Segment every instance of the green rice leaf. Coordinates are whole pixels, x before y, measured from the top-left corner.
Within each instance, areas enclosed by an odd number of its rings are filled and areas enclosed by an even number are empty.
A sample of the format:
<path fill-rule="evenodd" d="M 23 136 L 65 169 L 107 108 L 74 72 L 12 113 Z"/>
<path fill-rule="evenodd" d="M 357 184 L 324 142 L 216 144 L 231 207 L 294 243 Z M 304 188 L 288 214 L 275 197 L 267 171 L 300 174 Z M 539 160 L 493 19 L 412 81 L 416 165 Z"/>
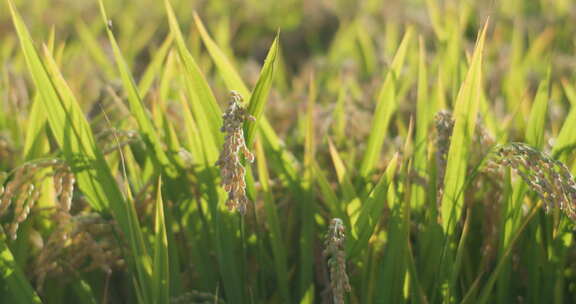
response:
<path fill-rule="evenodd" d="M 479 34 L 477 42 L 467 75 L 460 89 L 457 97 L 453 115 L 455 120 L 450 146 L 447 158 L 447 162 L 444 181 L 445 188 L 441 202 L 441 219 L 444 232 L 450 235 L 453 233 L 456 223 L 459 219 L 463 205 L 463 190 L 467 174 L 467 163 L 469 156 L 471 143 L 474 135 L 482 88 L 482 83 L 481 79 L 482 75 L 482 56 L 484 45 L 484 41 L 487 25 L 487 23 Z"/>
<path fill-rule="evenodd" d="M 568 149 L 573 148 L 576 144 L 576 94 L 574 88 L 567 82 L 563 80 L 563 86 L 566 94 L 571 102 L 571 107 L 569 112 L 558 134 L 552 150 L 552 154 L 554 157 L 558 157 L 560 153 Z"/>
<path fill-rule="evenodd" d="M 154 255 L 152 281 L 152 287 L 153 303 L 169 303 L 170 288 L 169 279 L 170 278 L 169 271 L 169 258 L 168 241 L 166 231 L 166 224 L 164 214 L 164 207 L 161 190 L 162 185 L 161 178 L 158 179 L 157 191 L 155 221 Z"/>
<path fill-rule="evenodd" d="M 233 65 L 224 52 L 220 50 L 220 49 L 210 36 L 201 20 L 195 11 L 193 15 L 195 24 L 208 51 L 221 74 L 222 78 L 230 90 L 235 90 L 248 100 L 251 94 L 249 90 L 242 80 L 240 76 L 236 71 Z"/>
<path fill-rule="evenodd" d="M 222 125 L 221 110 L 206 80 L 194 58 L 188 50 L 169 0 L 164 0 L 165 6 L 168 15 L 170 30 L 175 40 L 179 57 L 185 71 L 186 83 L 187 89 L 190 95 L 190 107 L 196 113 L 195 117 L 199 124 L 201 116 L 209 130 L 212 135 L 212 139 L 219 147 L 223 142 L 223 138 L 220 129 Z"/>
<path fill-rule="evenodd" d="M 567 149 L 573 148 L 576 144 L 576 107 L 573 106 L 569 112 L 555 141 L 554 146 L 552 150 L 552 154 L 557 158 L 558 154 Z"/>
<path fill-rule="evenodd" d="M 562 79 L 562 85 L 566 96 L 571 105 L 576 105 L 576 90 L 573 85 L 568 82 L 568 80 L 564 79 Z"/>
<path fill-rule="evenodd" d="M 549 97 L 549 85 L 550 71 L 545 80 L 542 80 L 538 88 L 530 114 L 527 125 L 525 137 L 528 144 L 540 149 L 544 143 L 544 135 L 547 112 Z"/>
<path fill-rule="evenodd" d="M 270 178 L 268 172 L 266 155 L 265 155 L 261 140 L 259 138 L 255 144 L 256 157 L 257 161 L 258 174 L 261 185 L 264 198 L 264 206 L 266 214 L 266 218 L 270 232 L 270 236 L 274 262 L 274 266 L 276 277 L 278 281 L 280 292 L 285 303 L 291 303 L 290 299 L 289 280 L 287 265 L 286 248 L 283 242 L 280 221 L 277 208 L 270 187 Z"/>
<path fill-rule="evenodd" d="M 103 49 L 101 48 L 97 38 L 93 32 L 84 22 L 81 21 L 76 24 L 76 29 L 78 36 L 85 48 L 88 52 L 97 65 L 103 69 L 104 73 L 107 77 L 112 78 L 114 74 L 114 66 L 107 56 Z"/>
<path fill-rule="evenodd" d="M 6 234 L 0 227 L 0 300 L 10 303 L 26 304 L 33 303 L 42 303 L 42 302 L 28 281 L 23 272 L 19 267 L 6 243 Z"/>
<path fill-rule="evenodd" d="M 32 107 L 31 106 L 27 127 L 23 152 L 26 159 L 32 159 L 31 156 L 34 155 L 38 157 L 42 155 L 44 151 L 48 146 L 48 142 L 46 137 L 45 128 L 47 124 L 47 119 L 43 109 L 42 102 L 39 95 L 36 95 L 33 100 Z"/>
<path fill-rule="evenodd" d="M 370 33 L 366 29 L 365 25 L 360 22 L 355 22 L 354 24 L 356 31 L 356 38 L 358 45 L 359 52 L 363 62 L 364 69 L 367 75 L 372 75 L 376 66 L 377 66 L 376 61 L 377 63 L 376 51 L 372 41 Z"/>
<path fill-rule="evenodd" d="M 154 54 L 153 58 L 151 62 L 146 69 L 142 77 L 139 82 L 138 86 L 138 90 L 141 96 L 146 96 L 151 87 L 154 80 L 160 73 L 162 66 L 166 59 L 168 54 L 171 49 L 173 41 L 173 37 L 170 33 L 164 41 L 158 50 Z"/>
<path fill-rule="evenodd" d="M 386 171 L 381 177 L 370 193 L 362 208 L 358 217 L 352 224 L 355 228 L 353 230 L 353 239 L 348 240 L 347 251 L 347 255 L 352 259 L 357 256 L 360 252 L 366 248 L 369 240 L 373 233 L 376 226 L 380 220 L 380 215 L 385 205 L 390 188 L 393 184 L 392 181 L 398 165 L 398 154 L 395 154 L 388 164 Z"/>
<path fill-rule="evenodd" d="M 355 188 L 350 179 L 349 172 L 345 166 L 344 162 L 341 157 L 336 147 L 330 139 L 328 139 L 328 146 L 333 165 L 337 175 L 338 181 L 343 191 L 345 200 L 350 200 L 358 196 Z"/>
<path fill-rule="evenodd" d="M 379 91 L 377 99 L 377 103 L 374 116 L 372 120 L 372 129 L 369 136 L 368 143 L 360 169 L 360 173 L 362 177 L 366 177 L 370 174 L 380 158 L 380 154 L 386 137 L 390 120 L 397 107 L 396 92 L 396 88 L 399 81 L 400 72 L 404 62 L 409 44 L 412 36 L 412 30 L 408 29 L 405 34 L 403 39 L 395 55 L 390 69 Z"/>
<path fill-rule="evenodd" d="M 256 118 L 256 122 L 247 122 L 247 127 L 245 124 L 246 140 L 246 145 L 250 147 L 255 136 L 256 128 L 261 120 L 264 111 L 264 107 L 268 99 L 269 92 L 272 85 L 274 74 L 276 69 L 279 46 L 279 32 L 273 42 L 270 48 L 256 85 L 250 98 L 248 106 L 248 111 L 252 116 Z"/>
<path fill-rule="evenodd" d="M 130 109 L 135 118 L 138 123 L 141 135 L 148 148 L 151 149 L 153 158 L 157 162 L 159 169 L 164 171 L 168 176 L 173 177 L 177 174 L 175 167 L 168 158 L 162 147 L 162 143 L 142 102 L 140 95 L 119 47 L 109 25 L 106 29 L 113 51 L 121 78 L 128 95 L 128 100 L 130 105 Z M 102 0 L 99 0 L 101 14 L 105 23 L 109 22 Z"/>
<path fill-rule="evenodd" d="M 330 139 L 328 140 L 329 146 L 329 150 L 331 157 L 337 176 L 338 182 L 343 193 L 343 199 L 346 204 L 346 213 L 350 218 L 353 223 L 359 215 L 359 213 L 361 206 L 361 200 L 359 195 L 350 178 L 349 173 L 344 164 L 344 162 L 341 157 L 335 146 Z M 356 226 L 352 226 L 353 232 Z"/>
<path fill-rule="evenodd" d="M 427 141 L 430 122 L 430 114 L 432 106 L 428 97 L 428 85 L 425 47 L 423 38 L 420 36 L 419 43 L 418 78 L 417 90 L 417 102 L 416 125 L 416 129 L 414 145 L 414 161 L 413 166 L 416 173 L 420 176 L 426 176 L 427 170 Z M 411 207 L 417 209 L 425 204 L 425 190 L 418 186 L 414 186 L 412 192 L 411 201 Z"/>
<path fill-rule="evenodd" d="M 337 195 L 329 181 L 327 176 L 323 169 L 314 161 L 313 168 L 315 177 L 315 181 L 319 189 L 323 199 L 328 208 L 330 209 L 331 217 L 335 217 L 340 218 L 345 221 L 346 227 L 350 229 L 350 219 L 346 216 L 341 203 Z"/>
<path fill-rule="evenodd" d="M 314 293 L 312 288 L 313 272 L 313 240 L 315 227 L 314 218 L 316 205 L 314 202 L 314 195 L 312 190 L 312 186 L 314 182 L 313 167 L 316 146 L 315 141 L 315 127 L 314 110 L 317 96 L 316 91 L 315 79 L 312 74 L 309 81 L 309 88 L 305 124 L 304 155 L 304 170 L 301 182 L 301 193 L 297 194 L 300 202 L 299 206 L 301 229 L 299 242 L 300 246 L 299 255 L 299 266 L 300 270 L 299 281 L 299 295 L 302 296 L 300 303 L 305 303 L 314 299 Z"/>

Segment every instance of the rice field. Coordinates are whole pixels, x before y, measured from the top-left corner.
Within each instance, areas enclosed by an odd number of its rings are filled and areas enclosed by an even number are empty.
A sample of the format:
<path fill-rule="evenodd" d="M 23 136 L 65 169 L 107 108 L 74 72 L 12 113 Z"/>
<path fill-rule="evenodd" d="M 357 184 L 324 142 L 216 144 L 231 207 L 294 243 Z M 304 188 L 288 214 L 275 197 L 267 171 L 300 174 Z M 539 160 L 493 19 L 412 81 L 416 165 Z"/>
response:
<path fill-rule="evenodd" d="M 140 303 L 144 304 L 231 303 L 576 303 L 576 246 L 573 241 L 576 215 L 576 3 L 570 0 L 457 1 L 453 0 L 281 0 L 194 1 L 180 0 L 34 0 L 1 0 L 0 5 L 0 303 Z"/>

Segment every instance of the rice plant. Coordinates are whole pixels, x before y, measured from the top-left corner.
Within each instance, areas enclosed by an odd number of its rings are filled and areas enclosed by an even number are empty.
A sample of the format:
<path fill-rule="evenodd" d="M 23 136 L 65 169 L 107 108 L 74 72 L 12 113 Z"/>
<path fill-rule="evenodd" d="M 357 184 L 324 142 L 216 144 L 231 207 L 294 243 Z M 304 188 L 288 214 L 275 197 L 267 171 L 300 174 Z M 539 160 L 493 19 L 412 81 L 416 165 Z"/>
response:
<path fill-rule="evenodd" d="M 576 216 L 576 78 L 575 69 L 576 5 L 569 0 L 445 1 L 331 1 L 311 0 L 213 1 L 2 0 L 0 12 L 0 303 L 335 303 L 572 303 L 576 301 L 576 247 L 573 239 Z"/>

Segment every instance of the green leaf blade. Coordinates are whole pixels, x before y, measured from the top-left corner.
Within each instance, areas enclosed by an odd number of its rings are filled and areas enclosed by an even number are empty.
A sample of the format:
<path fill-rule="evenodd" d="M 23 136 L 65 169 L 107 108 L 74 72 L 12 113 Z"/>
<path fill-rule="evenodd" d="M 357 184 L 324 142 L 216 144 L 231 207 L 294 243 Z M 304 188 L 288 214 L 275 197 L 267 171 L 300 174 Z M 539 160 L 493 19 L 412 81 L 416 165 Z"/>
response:
<path fill-rule="evenodd" d="M 405 34 L 403 39 L 394 57 L 391 68 L 386 77 L 379 91 L 377 99 L 377 104 L 372 122 L 372 129 L 369 136 L 368 143 L 360 169 L 360 173 L 362 177 L 366 177 L 371 173 L 379 158 L 387 133 L 389 123 L 397 107 L 396 92 L 396 87 L 399 80 L 400 71 L 404 63 L 408 47 L 410 43 L 412 35 L 412 30 L 408 29 Z"/>
<path fill-rule="evenodd" d="M 148 148 L 151 149 L 154 160 L 158 163 L 159 169 L 163 170 L 167 175 L 173 177 L 177 174 L 174 166 L 168 158 L 162 147 L 162 143 L 144 106 L 137 87 L 132 77 L 127 64 L 124 59 L 118 44 L 111 30 L 111 27 L 107 26 L 106 31 L 113 50 L 119 72 L 124 86 L 127 91 L 131 111 L 138 123 L 141 135 Z M 108 18 L 102 0 L 99 0 L 101 14 L 103 19 L 104 23 L 108 23 Z"/>
<path fill-rule="evenodd" d="M 164 206 L 161 189 L 162 183 L 160 177 L 158 180 L 156 204 L 155 221 L 154 255 L 152 281 L 152 291 L 154 303 L 170 303 L 169 264 L 169 255 L 168 242 L 164 212 Z"/>
<path fill-rule="evenodd" d="M 441 202 L 441 214 L 442 226 L 445 233 L 452 235 L 459 219 L 463 205 L 463 190 L 467 174 L 467 164 L 470 145 L 474 134 L 481 93 L 481 78 L 482 56 L 487 23 L 479 34 L 476 46 L 471 62 L 471 66 L 461 87 L 458 94 L 454 110 L 454 116 L 455 122 L 448 154 L 447 159 L 448 159 L 444 181 L 445 188 Z"/>
<path fill-rule="evenodd" d="M 250 147 L 254 139 L 256 129 L 263 115 L 265 105 L 268 99 L 269 92 L 272 85 L 274 74 L 277 68 L 279 45 L 279 32 L 273 42 L 270 48 L 259 77 L 248 104 L 248 112 L 255 118 L 255 122 L 247 122 L 247 127 L 245 124 L 246 142 L 247 146 Z"/>

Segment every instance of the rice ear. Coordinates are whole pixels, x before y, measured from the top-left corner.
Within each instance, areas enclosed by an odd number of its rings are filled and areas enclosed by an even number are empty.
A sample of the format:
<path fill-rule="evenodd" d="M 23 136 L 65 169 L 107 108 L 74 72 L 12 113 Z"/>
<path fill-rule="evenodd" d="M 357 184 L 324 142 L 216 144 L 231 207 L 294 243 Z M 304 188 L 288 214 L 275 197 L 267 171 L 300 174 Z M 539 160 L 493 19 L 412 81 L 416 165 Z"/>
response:
<path fill-rule="evenodd" d="M 240 160 L 239 153 L 241 153 L 247 161 L 254 162 L 254 156 L 248 149 L 245 142 L 242 126 L 245 120 L 255 120 L 242 105 L 243 100 L 239 92 L 231 91 L 231 100 L 227 109 L 223 115 L 223 124 L 221 131 L 226 133 L 225 140 L 220 156 L 216 164 L 220 169 L 223 187 L 228 194 L 226 205 L 231 210 L 237 209 L 243 215 L 245 215 L 247 205 L 249 201 L 246 196 L 245 189 L 246 185 L 245 180 L 245 170 Z"/>

